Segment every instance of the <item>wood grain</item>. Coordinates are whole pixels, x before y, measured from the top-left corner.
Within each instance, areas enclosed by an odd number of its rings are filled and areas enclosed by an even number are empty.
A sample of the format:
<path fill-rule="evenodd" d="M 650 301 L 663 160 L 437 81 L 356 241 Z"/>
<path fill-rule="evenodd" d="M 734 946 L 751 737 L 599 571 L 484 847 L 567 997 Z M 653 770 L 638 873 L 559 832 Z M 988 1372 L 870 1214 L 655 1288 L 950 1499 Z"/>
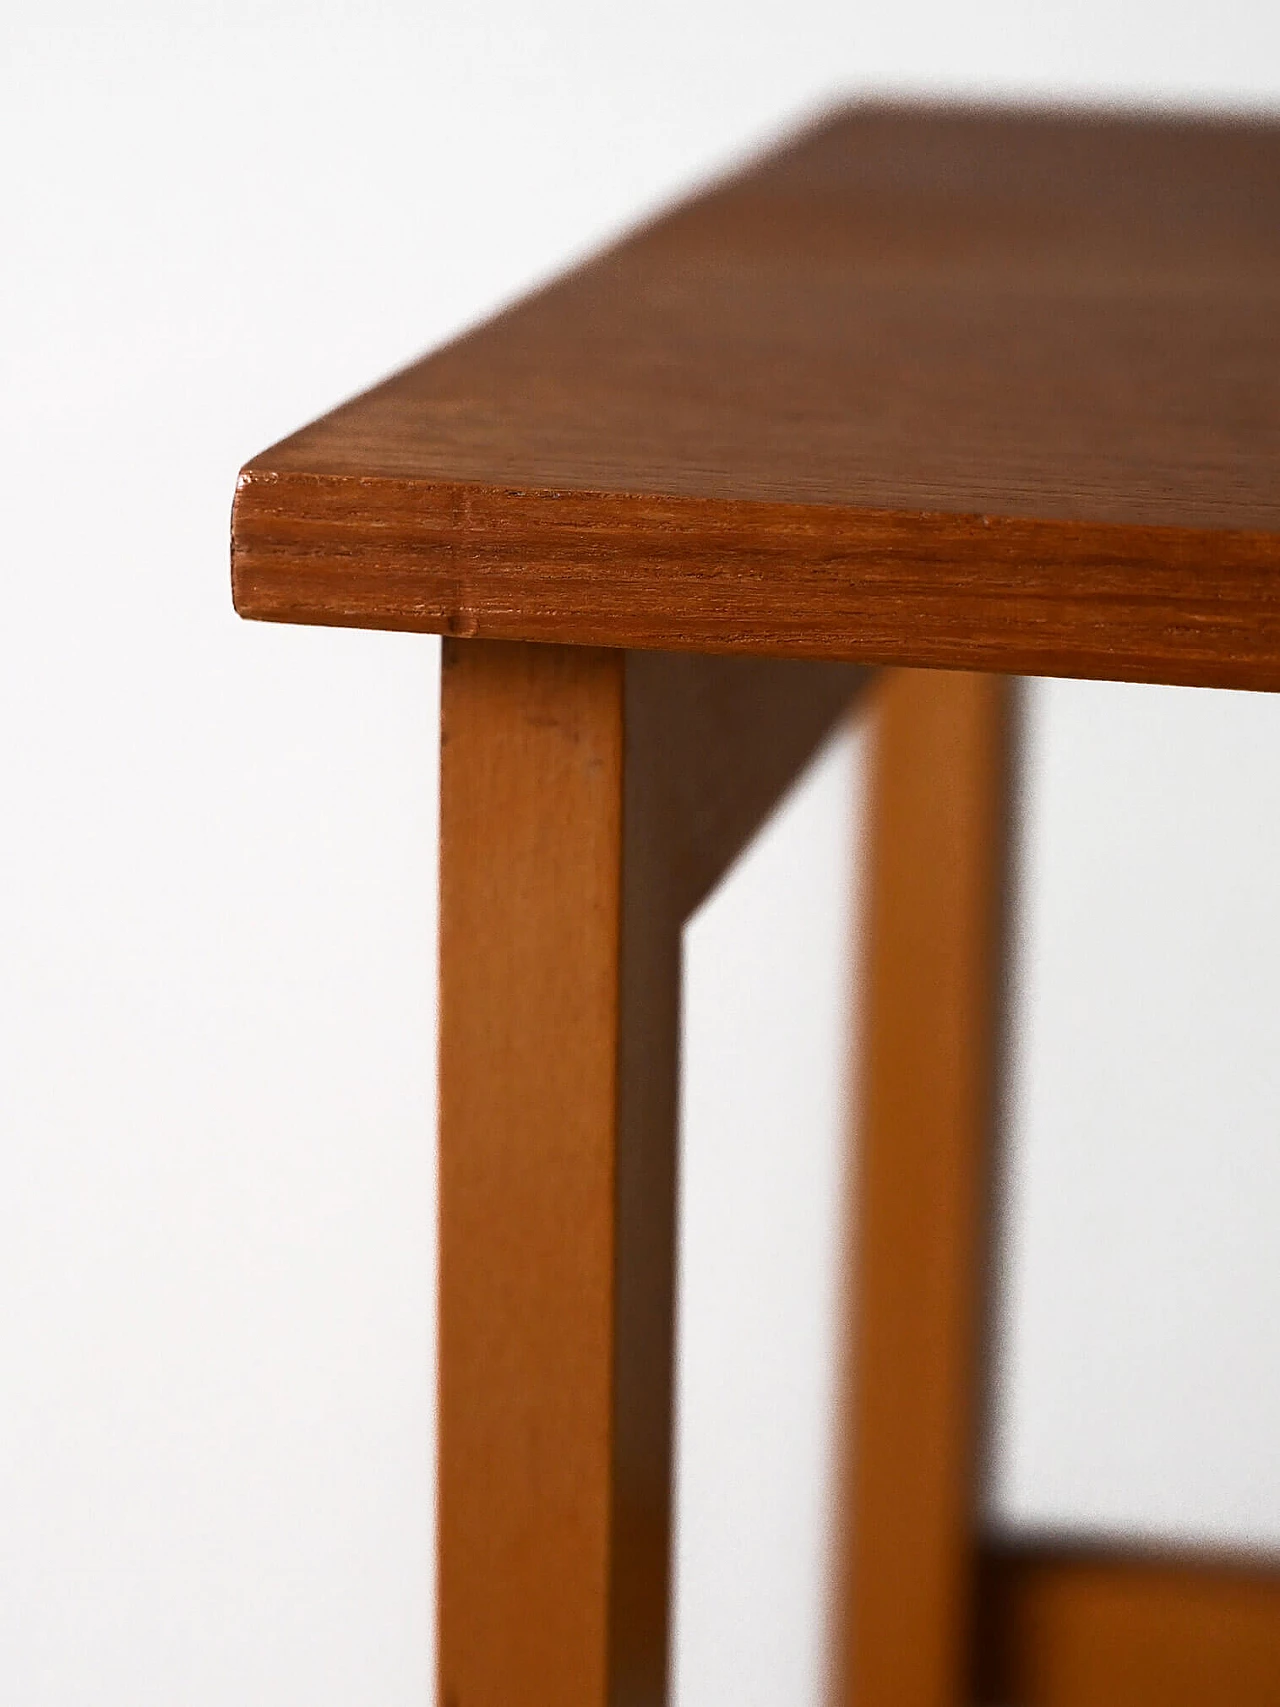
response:
<path fill-rule="evenodd" d="M 446 645 L 443 677 L 441 837 L 439 1673 L 441 1707 L 608 1707 L 662 1702 L 667 1678 L 675 1184 L 681 926 L 848 704 L 862 677 L 856 667 L 458 641 Z"/>
<path fill-rule="evenodd" d="M 855 1234 L 851 1267 L 852 1385 L 846 1420 L 845 1500 L 836 1700 L 846 1707 L 967 1707 L 975 1566 L 975 1420 L 979 1383 L 987 1182 L 993 1121 L 1011 687 L 1001 676 L 891 670 L 878 680 L 873 709 Z"/>
<path fill-rule="evenodd" d="M 983 1574 L 983 1666 L 976 1698 L 1015 1707 L 1208 1707 L 1280 1707 L 1280 1572 L 1208 1559 L 1125 1556 L 1121 1553 L 1017 1550 L 990 1555 Z"/>
<path fill-rule="evenodd" d="M 495 645 L 445 649 L 442 692 L 441 862 L 439 1452 L 439 1697 L 442 1707 L 584 1707 L 609 1700 L 609 1593 L 612 1562 L 612 1380 L 615 1243 L 614 1191 L 621 887 L 623 668 L 618 654 Z"/>
<path fill-rule="evenodd" d="M 1254 687 L 1280 686 L 1280 126 L 870 106 L 835 115 L 750 171 L 702 195 L 503 315 L 250 461 L 241 477 L 233 515 L 233 586 L 245 616 L 632 647 L 691 648 Z"/>

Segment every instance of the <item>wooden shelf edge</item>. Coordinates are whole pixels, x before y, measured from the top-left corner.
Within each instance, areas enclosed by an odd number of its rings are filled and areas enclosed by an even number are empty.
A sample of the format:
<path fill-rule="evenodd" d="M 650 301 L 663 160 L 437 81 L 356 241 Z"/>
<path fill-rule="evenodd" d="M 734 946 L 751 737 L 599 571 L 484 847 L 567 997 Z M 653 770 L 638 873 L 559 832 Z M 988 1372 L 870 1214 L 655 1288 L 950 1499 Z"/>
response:
<path fill-rule="evenodd" d="M 234 606 L 245 618 L 586 645 L 838 658 L 859 662 L 1272 690 L 1280 689 L 1280 537 L 1268 533 L 655 495 L 525 490 L 400 478 L 284 473 L 253 464 L 240 477 L 231 521 Z"/>
<path fill-rule="evenodd" d="M 977 1701 L 1008 1707 L 1203 1707 L 1207 1703 L 1229 1703 L 1231 1707 L 1280 1707 L 1280 1566 L 1220 1559 L 1043 1547 L 990 1550 L 980 1571 Z"/>

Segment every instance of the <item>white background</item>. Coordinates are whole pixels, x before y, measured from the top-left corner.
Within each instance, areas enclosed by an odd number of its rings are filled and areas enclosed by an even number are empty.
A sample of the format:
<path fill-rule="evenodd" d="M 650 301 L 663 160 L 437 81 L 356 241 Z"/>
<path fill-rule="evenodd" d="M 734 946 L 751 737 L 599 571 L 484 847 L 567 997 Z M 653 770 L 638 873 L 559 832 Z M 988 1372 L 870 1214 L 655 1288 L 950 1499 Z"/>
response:
<path fill-rule="evenodd" d="M 225 527 L 236 466 L 252 451 L 474 319 L 827 99 L 868 86 L 1263 106 L 1280 104 L 1280 12 L 1266 0 L 871 6 L 688 0 L 620 6 L 505 2 L 468 6 L 43 6 L 39 26 L 0 25 L 0 1165 L 0 1696 L 24 1707 L 418 1707 L 430 1693 L 432 1087 L 436 646 L 424 638 L 243 626 L 229 608 Z M 994 1522 L 1280 1545 L 1280 1262 L 1280 700 L 1063 684 L 1030 693 L 1022 933 L 990 1502 Z M 689 933 L 676 1696 L 683 1707 L 818 1700 L 845 972 L 857 806 L 849 741 L 835 746 Z"/>

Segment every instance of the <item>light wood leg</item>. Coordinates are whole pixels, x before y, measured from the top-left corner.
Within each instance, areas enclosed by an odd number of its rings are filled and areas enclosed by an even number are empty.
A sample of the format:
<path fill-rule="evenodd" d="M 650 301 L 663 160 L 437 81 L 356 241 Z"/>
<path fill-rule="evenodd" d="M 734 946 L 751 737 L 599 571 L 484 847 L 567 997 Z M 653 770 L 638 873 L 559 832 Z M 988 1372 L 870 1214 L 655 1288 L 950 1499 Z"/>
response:
<path fill-rule="evenodd" d="M 440 1130 L 439 1646 L 441 1707 L 567 1707 L 606 1700 L 611 1533 L 616 1049 L 619 1020 L 623 710 L 621 657 L 614 653 L 487 644 L 445 647 L 442 688 Z"/>
<path fill-rule="evenodd" d="M 666 1698 L 680 927 L 842 711 L 862 673 L 844 667 L 461 641 L 446 643 L 443 668 L 441 892 L 439 1640 L 441 1707 L 623 1707 Z"/>
<path fill-rule="evenodd" d="M 874 698 L 854 1251 L 851 1304 L 852 1346 L 837 1697 L 841 1707 L 960 1707 L 968 1700 L 975 1567 L 975 1424 L 979 1395 L 987 1191 L 994 1113 L 1012 682 L 999 676 L 896 670 L 881 672 Z"/>

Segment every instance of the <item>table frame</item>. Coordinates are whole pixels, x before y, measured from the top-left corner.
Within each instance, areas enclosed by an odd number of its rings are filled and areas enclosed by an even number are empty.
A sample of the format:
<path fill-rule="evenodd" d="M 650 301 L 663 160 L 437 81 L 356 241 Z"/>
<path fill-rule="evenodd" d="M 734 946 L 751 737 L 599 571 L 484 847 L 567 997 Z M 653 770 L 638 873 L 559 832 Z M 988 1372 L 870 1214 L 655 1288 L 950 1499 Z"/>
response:
<path fill-rule="evenodd" d="M 681 927 L 850 705 L 872 728 L 855 1184 L 851 1200 L 834 1700 L 858 1707 L 957 1707 L 976 1698 L 1040 1707 L 1180 1707 L 1212 1698 L 1269 1707 L 1280 1699 L 1280 1582 L 1232 1563 L 982 1546 L 977 1502 L 986 1258 L 1003 1026 L 1003 960 L 1018 683 L 997 675 L 447 639 L 442 672 L 440 1163 L 439 1696 L 442 1707 L 602 1707 L 667 1699 Z"/>

